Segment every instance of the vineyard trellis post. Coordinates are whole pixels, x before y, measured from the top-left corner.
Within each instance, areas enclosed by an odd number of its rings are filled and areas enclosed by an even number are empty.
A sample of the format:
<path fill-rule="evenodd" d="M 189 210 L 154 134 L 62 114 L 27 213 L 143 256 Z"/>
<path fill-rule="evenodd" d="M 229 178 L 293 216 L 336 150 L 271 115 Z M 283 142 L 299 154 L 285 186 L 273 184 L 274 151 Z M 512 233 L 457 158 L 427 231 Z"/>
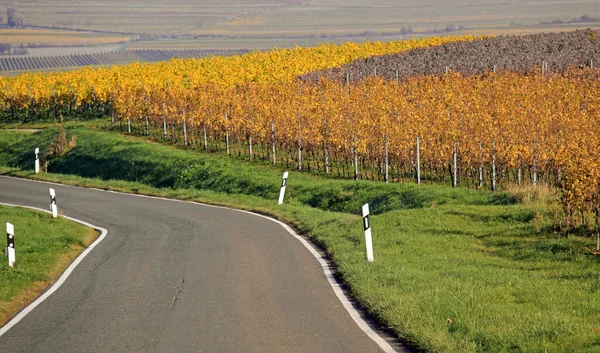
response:
<path fill-rule="evenodd" d="M 203 125 L 203 149 L 206 151 L 208 149 L 207 132 L 206 126 L 206 122 L 204 122 Z"/>
<path fill-rule="evenodd" d="M 32 122 L 34 119 L 34 114 L 30 111 L 32 110 L 33 106 L 33 98 L 32 94 L 31 85 L 28 85 L 28 89 L 29 103 L 28 107 L 26 111 L 26 118 L 29 118 L 30 112 L 31 112 L 31 116 Z"/>
<path fill-rule="evenodd" d="M 51 99 L 50 97 L 51 107 L 51 111 L 49 115 L 51 115 L 53 119 L 56 119 L 56 105 L 55 90 L 55 86 L 53 85 L 51 93 Z"/>
<path fill-rule="evenodd" d="M 324 163 L 324 168 L 325 174 L 329 174 L 329 152 L 327 138 L 327 118 L 323 118 L 323 127 L 324 125 L 323 134 L 323 143 Z"/>
<path fill-rule="evenodd" d="M 15 113 L 11 95 L 11 93 L 9 85 L 7 83 L 6 87 L 7 95 L 7 99 L 10 106 L 11 118 L 13 121 L 15 118 Z"/>
<path fill-rule="evenodd" d="M 275 143 L 276 145 L 275 131 L 275 127 L 273 119 L 271 122 L 271 129 L 272 155 L 272 164 L 276 164 L 276 159 L 277 161 L 276 154 L 276 148 Z"/>
<path fill-rule="evenodd" d="M 457 143 L 455 139 L 453 142 L 453 172 L 452 187 L 455 188 L 456 188 L 458 183 L 457 178 L 458 175 L 457 170 Z"/>
<path fill-rule="evenodd" d="M 519 152 L 519 166 L 517 170 L 517 182 L 518 186 L 521 186 L 522 184 L 522 158 Z"/>
<path fill-rule="evenodd" d="M 230 151 L 229 136 L 229 130 L 227 126 L 226 127 L 226 151 L 227 155 L 230 155 Z"/>
<path fill-rule="evenodd" d="M 249 141 L 249 157 L 251 161 L 253 158 L 253 143 L 252 134 L 251 136 L 249 132 L 248 143 Z"/>
<path fill-rule="evenodd" d="M 534 140 L 533 143 L 533 151 L 532 178 L 532 183 L 533 185 L 537 185 L 537 168 L 536 153 L 537 141 Z"/>
<path fill-rule="evenodd" d="M 495 147 L 495 141 L 496 140 L 492 139 L 492 148 L 491 152 L 492 162 L 492 178 L 491 182 L 492 186 L 492 191 L 496 191 L 496 166 Z"/>
<path fill-rule="evenodd" d="M 420 137 L 417 136 L 416 139 L 416 158 L 417 180 L 417 184 L 420 185 L 421 183 L 420 157 Z"/>
<path fill-rule="evenodd" d="M 329 172 L 329 155 L 328 146 L 326 142 L 324 142 L 324 169 L 326 174 L 330 173 Z"/>
<path fill-rule="evenodd" d="M 253 138 L 251 129 L 252 123 L 252 119 L 253 115 L 250 113 L 248 113 L 247 128 L 248 147 L 249 157 L 251 161 L 253 158 Z"/>
<path fill-rule="evenodd" d="M 207 151 L 208 150 L 208 146 L 207 127 L 207 123 L 205 120 L 203 123 L 203 147 L 204 151 Z M 211 106 L 209 117 L 211 126 L 212 128 L 212 121 L 214 120 L 213 111 L 212 107 Z"/>
<path fill-rule="evenodd" d="M 111 127 L 114 127 L 115 123 L 115 113 L 114 115 L 115 109 L 115 93 L 113 89 L 111 92 L 111 107 L 110 105 L 111 111 Z"/>
<path fill-rule="evenodd" d="M 184 142 L 184 146 L 186 146 L 188 145 L 187 134 L 187 129 L 186 116 L 186 112 L 185 107 L 182 108 L 183 124 Z"/>
<path fill-rule="evenodd" d="M 166 142 L 167 138 L 167 132 L 166 111 L 166 104 L 167 103 L 163 102 L 163 138 Z"/>
<path fill-rule="evenodd" d="M 354 133 L 353 144 L 353 154 L 354 174 L 354 180 L 359 180 L 358 167 L 358 161 L 357 142 L 357 137 L 356 133 Z"/>
<path fill-rule="evenodd" d="M 324 168 L 325 174 L 329 174 L 329 153 L 327 137 L 328 137 L 327 131 L 328 129 L 328 123 L 327 118 L 325 114 L 326 109 L 325 108 L 325 104 L 326 100 L 324 95 L 321 91 L 320 95 L 321 97 L 323 120 L 322 118 L 323 126 L 323 144 L 324 164 Z"/>
<path fill-rule="evenodd" d="M 297 116 L 298 122 L 298 144 L 297 148 L 298 158 L 298 170 L 301 171 L 302 169 L 302 141 L 301 128 L 300 113 L 298 113 L 298 118 Z"/>
<path fill-rule="evenodd" d="M 302 84 L 299 78 L 298 81 L 298 96 L 299 102 L 297 114 L 298 132 L 298 166 L 298 170 L 301 171 L 302 169 L 302 143 L 301 122 L 301 111 L 300 111 L 302 103 L 301 101 L 302 97 Z"/>
<path fill-rule="evenodd" d="M 143 104 L 145 116 L 145 135 L 148 136 L 149 136 L 149 127 L 148 108 L 148 98 L 147 100 L 148 95 L 145 87 L 145 83 L 143 81 L 142 83 L 142 89 L 144 96 Z"/>
<path fill-rule="evenodd" d="M 69 107 L 70 113 L 75 113 L 75 116 L 77 113 L 77 99 L 75 93 L 75 91 L 72 85 L 70 85 L 71 98 L 69 102 Z"/>
<path fill-rule="evenodd" d="M 226 111 L 225 114 L 225 119 L 226 139 L 226 149 L 227 155 L 230 155 L 230 150 L 229 131 L 229 125 L 230 119 L 232 112 L 232 104 L 230 101 L 229 107 L 229 111 Z"/>
<path fill-rule="evenodd" d="M 384 135 L 385 143 L 384 141 L 385 147 L 385 161 L 384 159 L 385 167 L 385 173 L 384 180 L 387 184 L 389 181 L 389 152 L 388 139 L 388 135 L 386 134 Z"/>
<path fill-rule="evenodd" d="M 548 65 L 547 61 L 546 60 L 542 60 L 541 65 L 542 75 L 545 75 L 547 71 Z"/>
<path fill-rule="evenodd" d="M 479 188 L 482 189 L 483 189 L 484 184 L 483 171 L 483 144 L 481 140 L 480 140 L 479 144 L 480 152 L 480 156 L 479 175 Z"/>
<path fill-rule="evenodd" d="M 597 205 L 595 208 L 594 206 L 595 222 L 596 242 L 596 253 L 599 253 L 600 251 L 600 235 L 599 220 L 598 215 L 599 217 L 599 208 Z"/>

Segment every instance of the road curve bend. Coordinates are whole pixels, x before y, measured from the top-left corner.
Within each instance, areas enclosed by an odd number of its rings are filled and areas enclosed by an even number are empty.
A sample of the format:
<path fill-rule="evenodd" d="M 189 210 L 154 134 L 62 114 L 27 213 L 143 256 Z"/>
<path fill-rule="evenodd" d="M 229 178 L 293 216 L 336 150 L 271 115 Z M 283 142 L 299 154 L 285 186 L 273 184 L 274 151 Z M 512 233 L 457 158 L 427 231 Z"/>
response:
<path fill-rule="evenodd" d="M 392 351 L 399 348 L 398 343 L 382 338 L 353 320 L 358 314 L 347 310 L 328 281 L 327 272 L 306 247 L 277 222 L 245 212 L 193 203 L 123 194 L 5 177 L 0 177 L 0 202 L 47 209 L 49 200 L 48 187 L 56 189 L 59 211 L 63 214 L 106 228 L 109 235 L 87 255 L 59 288 L 0 337 L 0 347 L 8 352 L 362 352 Z"/>

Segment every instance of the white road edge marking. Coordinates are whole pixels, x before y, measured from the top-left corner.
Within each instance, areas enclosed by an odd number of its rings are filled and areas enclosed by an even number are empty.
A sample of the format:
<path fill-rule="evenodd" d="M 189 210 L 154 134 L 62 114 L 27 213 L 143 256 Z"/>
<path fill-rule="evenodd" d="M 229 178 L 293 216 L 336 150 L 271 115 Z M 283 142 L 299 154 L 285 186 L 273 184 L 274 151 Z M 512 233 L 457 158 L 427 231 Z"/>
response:
<path fill-rule="evenodd" d="M 389 343 L 376 333 L 360 315 L 358 311 L 354 308 L 350 299 L 345 294 L 342 289 L 342 287 L 335 278 L 333 272 L 327 262 L 314 248 L 308 241 L 299 235 L 290 227 L 286 224 L 276 219 L 263 215 L 243 210 L 236 210 L 239 211 L 261 217 L 272 221 L 279 224 L 305 246 L 317 260 L 320 264 L 328 281 L 339 300 L 355 322 L 363 332 L 379 345 L 379 346 L 384 352 L 389 353 L 396 352 Z"/>
<path fill-rule="evenodd" d="M 63 218 L 97 230 L 101 232 L 101 235 L 75 259 L 59 278 L 47 291 L 26 307 L 8 322 L 7 324 L 0 328 L 0 337 L 1 337 L 52 294 L 63 284 L 80 262 L 90 253 L 92 249 L 104 239 L 109 232 L 104 228 L 93 225 L 87 222 L 66 216 L 62 216 Z M 35 207 L 11 204 L 0 202 L 0 205 L 30 209 L 51 214 L 51 212 L 47 210 Z"/>
<path fill-rule="evenodd" d="M 96 188 L 88 188 L 57 183 L 29 179 L 4 176 L 0 176 L 6 178 L 35 182 L 45 184 L 59 185 L 63 187 L 67 187 L 99 191 L 125 195 L 170 201 L 175 202 L 195 204 L 202 206 L 235 211 L 261 217 L 276 223 L 281 226 L 304 245 L 320 264 L 329 283 L 337 297 L 351 317 L 361 330 L 379 346 L 385 353 L 394 353 L 396 352 L 391 345 L 373 330 L 353 306 L 351 300 L 344 293 L 341 285 L 335 278 L 333 272 L 327 262 L 314 248 L 308 241 L 299 235 L 290 227 L 286 224 L 274 218 L 264 215 L 244 210 L 221 206 L 213 205 L 192 201 L 165 198 L 161 197 L 127 193 Z M 96 229 L 102 230 L 103 234 L 79 256 L 67 270 L 55 285 L 36 301 L 31 304 L 12 320 L 4 327 L 0 329 L 0 337 L 11 327 L 19 321 L 57 289 L 67 277 L 70 273 L 92 248 L 104 238 L 107 232 L 104 228 L 97 227 L 85 222 L 65 216 L 63 217 Z M 43 211 L 48 213 L 48 211 L 32 207 L 13 205 L 10 206 L 24 207 Z M 12 323 L 13 324 L 4 331 L 3 330 Z M 19 318 L 15 323 L 11 322 Z"/>

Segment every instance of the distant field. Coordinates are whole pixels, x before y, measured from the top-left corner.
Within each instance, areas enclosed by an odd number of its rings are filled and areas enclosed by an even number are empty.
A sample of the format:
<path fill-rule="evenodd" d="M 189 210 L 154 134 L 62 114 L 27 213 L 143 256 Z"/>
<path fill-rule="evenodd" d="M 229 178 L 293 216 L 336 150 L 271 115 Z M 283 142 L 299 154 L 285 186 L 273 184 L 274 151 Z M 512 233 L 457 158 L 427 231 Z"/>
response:
<path fill-rule="evenodd" d="M 11 7 L 17 10 L 17 14 L 24 19 L 24 24 L 103 31 L 112 31 L 130 33 L 158 33 L 163 34 L 180 31 L 191 27 L 202 26 L 271 8 L 288 3 L 284 0 L 237 1 L 233 0 L 209 0 L 200 2 L 188 0 L 171 0 L 167 1 L 149 0 L 145 1 L 137 0 L 120 1 L 112 0 L 97 1 L 85 0 L 74 1 L 66 0 L 39 0 L 21 1 L 5 0 L 0 2 L 0 9 Z"/>
<path fill-rule="evenodd" d="M 435 0 L 359 0 L 350 2 L 339 0 L 306 1 L 270 0 L 238 0 L 208 1 L 176 0 L 167 2 L 156 0 L 139 0 L 127 1 L 105 0 L 101 2 L 89 0 L 70 1 L 64 0 L 32 0 L 19 2 L 12 0 L 0 0 L 0 8 L 13 7 L 26 24 L 96 31 L 111 31 L 129 35 L 142 34 L 177 40 L 177 44 L 153 41 L 148 44 L 133 43 L 136 48 L 186 46 L 195 48 L 258 47 L 290 47 L 296 45 L 314 45 L 320 42 L 332 42 L 399 39 L 409 36 L 428 36 L 448 28 L 457 30 L 453 34 L 477 33 L 528 33 L 555 30 L 566 30 L 590 28 L 600 28 L 600 22 L 593 21 L 545 26 L 539 24 L 558 20 L 566 22 L 586 15 L 592 18 L 600 18 L 600 5 L 597 0 L 557 0 L 541 2 L 537 0 L 476 2 L 472 0 L 448 0 L 441 3 Z M 408 33 L 409 28 L 415 33 Z"/>
<path fill-rule="evenodd" d="M 315 46 L 321 43 L 333 43 L 401 40 L 414 37 L 473 34 L 477 35 L 526 34 L 541 32 L 569 31 L 588 28 L 600 29 L 600 23 L 593 20 L 600 17 L 600 4 L 595 0 L 557 0 L 541 3 L 536 0 L 504 2 L 476 2 L 472 0 L 448 0 L 441 4 L 435 0 L 360 0 L 349 2 L 338 0 L 311 1 L 269 0 L 237 0 L 209 1 L 175 0 L 167 2 L 156 0 L 104 1 L 30 0 L 26 1 L 0 0 L 0 15 L 9 7 L 14 8 L 26 25 L 49 27 L 45 28 L 13 29 L 0 28 L 0 43 L 9 43 L 13 46 L 51 46 L 42 48 L 29 48 L 25 57 L 0 57 L 0 74 L 10 76 L 26 71 L 51 71 L 88 66 L 101 66 L 146 61 L 169 60 L 170 54 L 158 54 L 150 60 L 133 52 L 122 50 L 197 50 L 193 57 L 203 57 L 215 50 L 228 49 L 219 55 L 235 54 L 248 49 L 288 48 L 298 46 Z M 586 14 L 592 21 L 543 25 L 539 23 L 577 19 Z"/>
<path fill-rule="evenodd" d="M 402 27 L 411 28 L 416 32 L 428 32 L 445 29 L 449 24 L 456 27 L 463 26 L 468 29 L 495 28 L 537 27 L 540 22 L 559 20 L 567 21 L 587 14 L 592 17 L 599 17 L 600 7 L 597 1 L 583 0 L 570 1 L 562 0 L 541 3 L 534 0 L 491 2 L 475 2 L 471 0 L 457 0 L 440 2 L 435 0 L 410 0 L 399 2 L 395 0 L 361 0 L 349 2 L 338 0 L 307 1 L 300 6 L 286 7 L 216 24 L 208 28 L 202 28 L 188 32 L 192 34 L 219 34 L 244 33 L 248 36 L 291 35 L 355 34 L 363 32 L 381 33 L 386 32 L 399 32 Z"/>
<path fill-rule="evenodd" d="M 361 35 L 338 35 L 299 37 L 262 38 L 258 37 L 239 38 L 235 37 L 221 37 L 201 38 L 196 40 L 188 39 L 179 39 L 155 41 L 147 41 L 131 42 L 126 44 L 128 49 L 173 49 L 196 48 L 246 48 L 261 49 L 284 48 L 316 46 L 323 43 L 341 44 L 347 42 L 362 43 L 368 41 L 380 41 L 405 40 L 414 37 L 431 37 L 435 34 L 415 34 L 409 35 L 391 34 L 383 36 L 371 34 Z M 469 34 L 478 36 L 485 35 L 523 35 L 543 32 L 547 33 L 554 32 L 567 32 L 583 28 L 600 29 L 600 23 L 596 24 L 590 24 L 583 27 L 574 25 L 566 25 L 550 27 L 528 28 L 523 27 L 517 28 L 502 28 L 490 27 L 478 29 L 457 31 L 445 34 L 451 36 L 460 36 Z M 444 36 L 444 34 L 438 34 L 434 36 Z"/>
<path fill-rule="evenodd" d="M 0 28 L 0 43 L 7 43 L 13 46 L 18 46 L 22 44 L 26 46 L 31 44 L 40 45 L 65 46 L 82 45 L 86 46 L 121 42 L 131 40 L 132 36 L 120 35 L 105 33 L 81 32 L 46 29 L 20 29 Z"/>
<path fill-rule="evenodd" d="M 42 57 L 62 55 L 83 54 L 91 54 L 104 53 L 118 50 L 122 50 L 126 48 L 126 43 L 116 43 L 114 44 L 110 44 L 87 46 L 57 46 L 45 47 L 27 48 L 27 54 L 20 56 L 27 57 L 25 56 L 34 57 Z M 11 55 L 9 56 L 5 55 L 0 57 L 18 57 L 18 55 Z"/>

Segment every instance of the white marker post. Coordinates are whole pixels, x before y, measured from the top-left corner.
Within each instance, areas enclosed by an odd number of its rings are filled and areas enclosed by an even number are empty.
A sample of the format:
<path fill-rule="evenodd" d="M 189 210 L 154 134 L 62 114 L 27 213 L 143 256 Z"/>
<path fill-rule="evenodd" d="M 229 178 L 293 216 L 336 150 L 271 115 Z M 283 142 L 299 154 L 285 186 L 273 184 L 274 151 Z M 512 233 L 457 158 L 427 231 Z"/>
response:
<path fill-rule="evenodd" d="M 362 206 L 362 211 L 363 221 L 365 236 L 366 243 L 367 259 L 369 262 L 373 262 L 374 260 L 372 240 L 371 227 L 370 223 L 369 210 L 369 206 L 370 205 L 366 204 Z"/>
<path fill-rule="evenodd" d="M 14 225 L 10 223 L 6 222 L 7 236 L 7 245 L 6 252 L 8 256 L 8 263 L 10 267 L 14 267 L 15 261 L 15 255 L 14 234 Z"/>
<path fill-rule="evenodd" d="M 58 214 L 57 215 L 57 210 L 56 197 L 55 190 L 52 188 L 49 189 L 50 195 L 50 201 L 51 199 L 50 208 L 51 209 L 53 218 L 56 218 Z"/>
<path fill-rule="evenodd" d="M 39 151 L 39 148 L 36 148 L 35 151 L 35 172 L 37 175 L 40 171 Z"/>
<path fill-rule="evenodd" d="M 286 187 L 288 175 L 288 172 L 284 172 L 282 182 L 279 198 L 278 203 L 280 205 L 283 203 Z"/>

